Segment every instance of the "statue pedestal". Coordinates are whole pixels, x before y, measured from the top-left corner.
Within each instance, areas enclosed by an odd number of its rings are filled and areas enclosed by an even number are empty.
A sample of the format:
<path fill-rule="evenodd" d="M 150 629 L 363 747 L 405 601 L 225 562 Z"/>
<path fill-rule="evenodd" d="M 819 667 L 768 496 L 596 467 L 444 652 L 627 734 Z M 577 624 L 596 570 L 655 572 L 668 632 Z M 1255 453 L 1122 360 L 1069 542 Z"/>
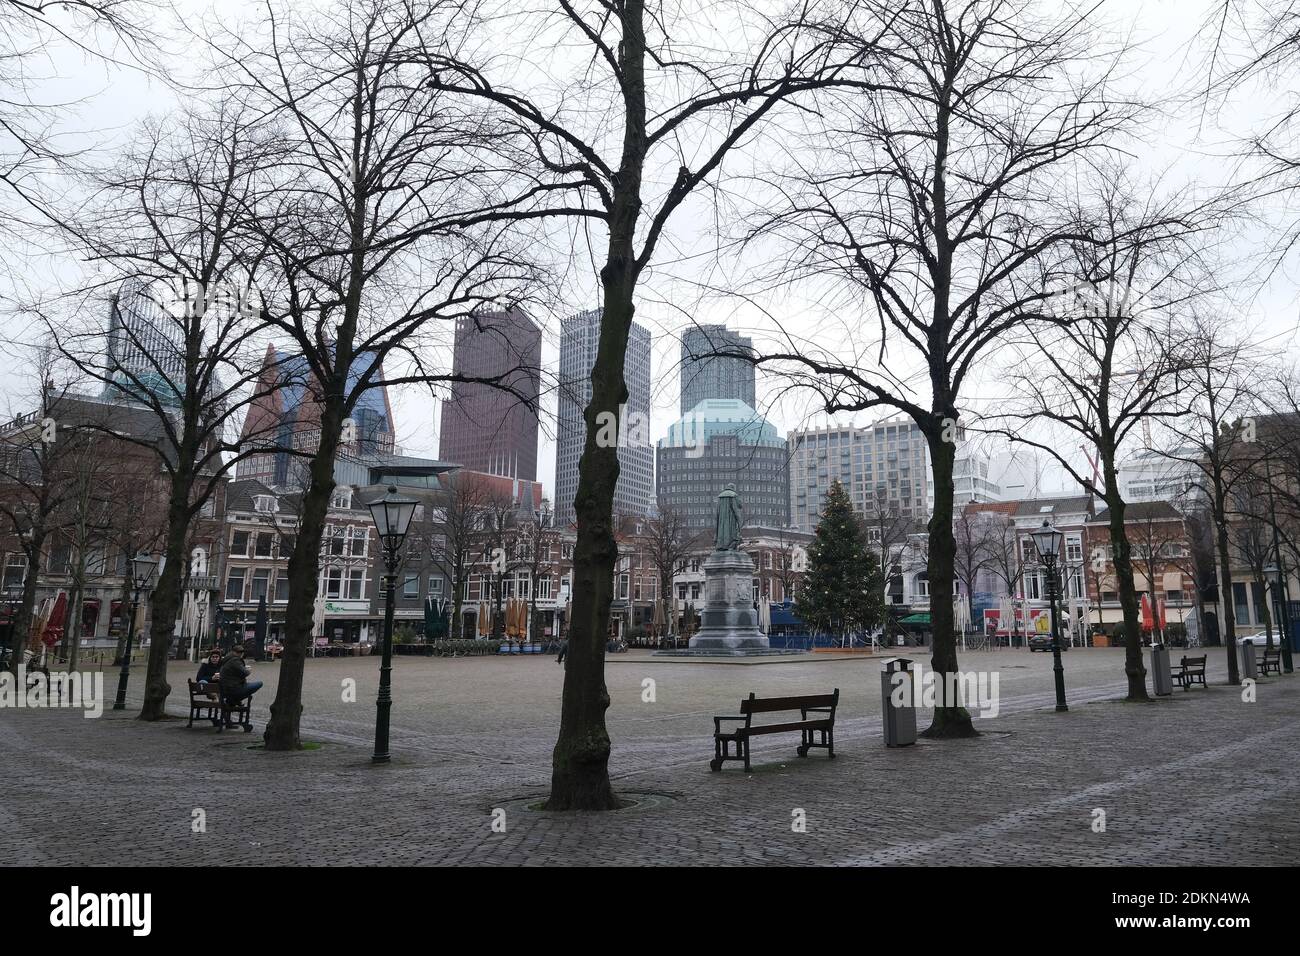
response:
<path fill-rule="evenodd" d="M 758 628 L 757 614 L 753 602 L 753 585 L 754 567 L 752 559 L 744 552 L 732 550 L 715 550 L 704 562 L 705 584 L 705 601 L 701 617 L 701 630 L 688 642 L 691 649 L 713 649 L 725 651 L 740 649 L 768 649 L 768 639 Z"/>

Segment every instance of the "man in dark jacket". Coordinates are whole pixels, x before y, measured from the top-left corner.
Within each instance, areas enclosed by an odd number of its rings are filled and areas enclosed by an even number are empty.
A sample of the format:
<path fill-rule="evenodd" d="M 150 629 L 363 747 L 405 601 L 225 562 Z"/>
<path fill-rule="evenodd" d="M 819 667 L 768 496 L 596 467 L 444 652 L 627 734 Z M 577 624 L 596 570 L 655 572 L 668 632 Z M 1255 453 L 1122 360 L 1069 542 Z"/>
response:
<path fill-rule="evenodd" d="M 244 660 L 245 649 L 241 643 L 232 648 L 231 654 L 222 661 L 220 672 L 220 681 L 222 697 L 228 700 L 237 701 L 250 697 L 264 685 L 262 681 L 247 682 L 250 671 Z"/>

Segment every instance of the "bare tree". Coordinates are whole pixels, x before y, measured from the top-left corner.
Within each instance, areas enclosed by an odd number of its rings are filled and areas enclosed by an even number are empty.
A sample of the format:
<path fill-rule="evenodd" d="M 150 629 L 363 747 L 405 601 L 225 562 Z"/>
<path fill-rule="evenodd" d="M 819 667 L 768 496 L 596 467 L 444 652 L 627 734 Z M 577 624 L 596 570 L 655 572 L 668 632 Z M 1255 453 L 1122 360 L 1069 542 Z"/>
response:
<path fill-rule="evenodd" d="M 1001 529 L 991 522 L 987 514 L 965 506 L 954 516 L 954 570 L 956 578 L 964 590 L 968 613 L 972 621 L 974 617 L 974 595 L 980 574 L 992 568 Z"/>
<path fill-rule="evenodd" d="M 675 632 L 676 613 L 673 597 L 673 582 L 676 575 L 684 571 L 689 559 L 698 550 L 701 536 L 692 530 L 684 515 L 662 500 L 658 504 L 658 513 L 644 522 L 645 532 L 640 536 L 642 549 L 658 579 L 658 593 L 661 600 L 667 602 L 668 625 L 670 633 Z"/>
<path fill-rule="evenodd" d="M 424 385 L 481 379 L 441 371 L 436 364 L 437 329 L 486 307 L 512 307 L 524 299 L 520 289 L 540 277 L 494 220 L 523 214 L 534 198 L 531 184 L 509 179 L 492 150 L 501 142 L 488 117 L 457 106 L 427 78 L 422 35 L 452 47 L 457 41 L 462 4 L 453 0 L 360 0 L 305 12 L 274 0 L 244 36 L 224 31 L 207 39 L 215 78 L 278 147 L 260 168 L 254 194 L 240 207 L 238 231 L 252 247 L 269 251 L 258 275 L 266 322 L 288 341 L 307 382 L 304 424 L 290 451 L 307 459 L 308 483 L 289 571 L 289 597 L 279 684 L 265 736 L 269 750 L 298 749 L 304 662 L 317 590 L 320 546 L 345 424 L 367 391 L 402 384 Z M 483 382 L 507 389 L 511 369 Z"/>
<path fill-rule="evenodd" d="M 1025 566 L 1019 531 L 1013 518 L 1005 515 L 991 534 L 988 544 L 988 569 L 1006 585 L 1008 597 L 1012 600 L 1013 617 L 1008 630 L 1008 640 L 1012 645 L 1019 631 L 1019 623 L 1015 613 L 1015 606 L 1018 600 L 1023 600 L 1023 578 Z"/>
<path fill-rule="evenodd" d="M 1086 11 L 1028 3 L 976 0 L 947 4 L 912 0 L 892 5 L 881 74 L 886 89 L 874 98 L 844 94 L 836 104 L 834 123 L 815 126 L 809 143 L 791 142 L 793 170 L 772 183 L 777 195 L 759 214 L 754 237 L 781 236 L 792 246 L 790 261 L 779 265 L 771 283 L 842 281 L 844 312 L 870 311 L 870 320 L 850 329 L 835 346 L 799 340 L 790 333 L 758 359 L 813 389 L 827 413 L 892 407 L 914 420 L 930 450 L 935 500 L 929 524 L 929 581 L 933 594 L 951 594 L 954 580 L 954 471 L 962 389 L 993 347 L 1009 333 L 1041 318 L 1047 293 L 1028 282 L 1077 235 L 1073 222 L 1062 221 L 1057 196 L 1064 181 L 1129 127 L 1138 109 L 1110 94 L 1105 58 Z M 947 600 L 933 603 L 933 668 L 938 676 L 957 671 L 953 608 Z M 940 700 L 925 736 L 962 737 L 976 734 L 969 714 L 954 701 Z M 816 162 L 801 159 L 810 147 Z"/>
<path fill-rule="evenodd" d="M 446 479 L 437 503 L 430 511 L 430 532 L 426 543 L 430 560 L 448 577 L 452 591 L 452 611 L 448 636 L 459 638 L 463 632 L 463 607 L 468 582 L 476 556 L 480 550 L 485 492 L 483 482 L 470 474 L 454 473 Z"/>
<path fill-rule="evenodd" d="M 1200 315 L 1185 343 L 1183 389 L 1179 399 L 1187 413 L 1165 423 L 1177 446 L 1168 452 L 1169 458 L 1190 467 L 1196 475 L 1199 495 L 1206 502 L 1214 529 L 1223 638 L 1230 684 L 1240 684 L 1236 647 L 1236 627 L 1232 585 L 1230 520 L 1235 487 L 1246 471 L 1237 464 L 1250 455 L 1256 429 L 1250 417 L 1255 410 L 1257 356 L 1247 344 L 1234 339 L 1224 322 Z"/>
<path fill-rule="evenodd" d="M 576 495 L 577 535 L 573 571 L 573 603 L 560 730 L 553 756 L 550 810 L 609 810 L 619 805 L 608 778 L 609 739 L 604 716 L 609 703 L 603 670 L 617 552 L 613 505 L 619 470 L 616 444 L 597 441 L 628 400 L 623 366 L 641 278 L 654 261 L 672 216 L 701 185 L 714 182 L 725 158 L 788 99 L 840 82 L 865 80 L 860 67 L 875 51 L 868 37 L 846 52 L 837 26 L 806 4 L 791 18 L 771 19 L 740 6 L 730 38 L 708 28 L 706 43 L 679 42 L 702 17 L 719 17 L 716 3 L 690 17 L 685 9 L 660 16 L 642 0 L 596 3 L 591 10 L 560 0 L 551 9 L 520 12 L 509 6 L 497 11 L 510 35 L 568 50 L 576 43 L 591 56 L 553 58 L 552 63 L 580 71 L 547 85 L 530 72 L 526 89 L 510 73 L 514 63 L 475 62 L 430 43 L 428 62 L 433 87 L 485 105 L 513 127 L 537 177 L 563 186 L 576 200 L 551 206 L 552 213 L 575 221 L 575 232 L 603 223 L 605 246 L 592 256 L 601 281 L 602 317 Z M 754 48 L 714 53 L 707 46 L 758 34 Z"/>
<path fill-rule="evenodd" d="M 1052 456 L 1084 489 L 1106 502 L 1113 561 L 1123 615 L 1129 700 L 1147 700 L 1137 596 L 1126 519 L 1126 506 L 1118 480 L 1119 456 L 1152 421 L 1182 414 L 1180 373 L 1186 363 L 1178 314 L 1205 293 L 1199 238 L 1215 224 L 1212 212 L 1194 206 L 1179 196 L 1135 198 L 1138 191 L 1122 168 L 1099 169 L 1093 194 L 1072 202 L 1068 216 L 1076 235 L 1059 259 L 1046 263 L 1035 283 L 1053 293 L 1049 321 L 1030 330 L 1029 346 L 1016 357 L 1014 380 L 1027 401 L 1009 413 L 1020 425 L 1003 433 Z M 1098 470 L 1085 473 L 1064 450 L 1080 439 L 1096 450 Z M 1028 438 L 1022 426 L 1032 420 L 1047 430 L 1043 439 Z"/>
<path fill-rule="evenodd" d="M 72 320 L 62 313 L 59 301 L 39 305 L 44 322 L 63 356 L 111 399 L 141 409 L 150 422 L 124 439 L 153 454 L 167 478 L 168 531 L 160 574 L 152 595 L 151 641 L 141 719 L 162 720 L 170 690 L 166 673 L 188 562 L 192 522 L 240 460 L 256 451 L 236 443 L 236 424 L 246 406 L 284 383 L 263 380 L 260 360 L 261 304 L 250 280 L 262 251 L 243 243 L 234 224 L 267 151 L 228 99 L 209 111 L 195 111 L 165 123 L 146 123 L 120 162 L 90 175 L 93 198 L 57 226 L 99 273 L 65 299 L 87 304 Z M 111 290 L 105 347 L 101 309 L 105 287 Z"/>

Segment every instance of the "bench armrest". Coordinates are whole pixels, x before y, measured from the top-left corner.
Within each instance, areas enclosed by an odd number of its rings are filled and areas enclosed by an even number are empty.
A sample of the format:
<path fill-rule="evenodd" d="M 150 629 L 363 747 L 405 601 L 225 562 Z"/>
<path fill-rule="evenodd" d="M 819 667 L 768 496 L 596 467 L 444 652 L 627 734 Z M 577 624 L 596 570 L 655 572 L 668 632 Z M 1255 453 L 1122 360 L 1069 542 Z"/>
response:
<path fill-rule="evenodd" d="M 749 719 L 744 715 L 715 715 L 713 718 L 715 725 L 715 734 L 721 732 L 721 722 L 725 720 L 734 721 L 746 721 Z"/>

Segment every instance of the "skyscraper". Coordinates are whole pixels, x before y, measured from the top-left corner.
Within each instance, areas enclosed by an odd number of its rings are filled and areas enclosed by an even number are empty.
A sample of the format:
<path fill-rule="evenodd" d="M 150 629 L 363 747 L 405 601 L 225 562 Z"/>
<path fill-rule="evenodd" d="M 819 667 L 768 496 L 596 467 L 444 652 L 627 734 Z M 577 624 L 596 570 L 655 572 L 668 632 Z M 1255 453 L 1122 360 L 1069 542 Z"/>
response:
<path fill-rule="evenodd" d="M 107 338 L 105 377 L 113 381 L 104 388 L 105 397 L 124 394 L 129 397 L 143 398 L 142 392 L 147 392 L 163 404 L 179 405 L 185 381 L 184 325 L 167 310 L 171 304 L 169 287 L 145 277 L 133 277 L 125 280 L 111 300 Z"/>
<path fill-rule="evenodd" d="M 596 309 L 578 314 L 564 321 L 561 328 L 559 397 L 556 448 L 556 485 L 555 508 L 557 524 L 569 524 L 575 519 L 573 503 L 578 483 L 578 466 L 586 439 L 584 412 L 592 396 L 590 376 L 598 348 L 602 310 Z M 651 401 L 651 336 L 647 329 L 633 321 L 623 367 L 629 395 L 625 417 L 628 427 L 618 447 L 620 472 L 615 494 L 615 512 L 628 515 L 643 515 L 649 513 L 652 504 L 654 455 L 649 436 L 649 421 Z"/>
<path fill-rule="evenodd" d="M 540 391 L 541 329 L 523 312 L 515 308 L 506 312 L 482 313 L 461 319 L 457 324 L 453 361 L 453 372 L 478 379 L 498 380 L 503 388 L 480 382 L 454 382 L 450 397 L 442 403 L 439 457 L 444 461 L 457 463 L 470 470 L 531 481 L 536 480 L 539 422 L 537 402 Z"/>
<path fill-rule="evenodd" d="M 718 351 L 754 355 L 752 340 L 730 330 L 721 324 L 690 327 L 683 332 L 681 341 L 680 400 L 679 412 L 684 415 L 691 411 L 702 401 L 710 399 L 733 399 L 741 401 L 752 408 L 756 407 L 755 367 L 743 358 L 713 355 Z"/>
<path fill-rule="evenodd" d="M 302 354 L 282 353 L 269 345 L 257 383 L 258 396 L 251 403 L 241 431 L 241 444 L 246 452 L 260 447 L 265 450 L 242 459 L 236 466 L 236 479 L 255 479 L 275 489 L 297 489 L 303 487 L 306 458 L 293 452 L 310 454 L 318 447 L 320 436 L 320 385 Z M 350 421 L 346 424 L 340 451 L 343 455 L 382 455 L 394 452 L 395 436 L 392 411 L 385 387 L 366 389 L 356 402 Z M 373 353 L 364 353 L 355 357 L 349 373 L 348 388 L 354 388 L 373 360 Z"/>

